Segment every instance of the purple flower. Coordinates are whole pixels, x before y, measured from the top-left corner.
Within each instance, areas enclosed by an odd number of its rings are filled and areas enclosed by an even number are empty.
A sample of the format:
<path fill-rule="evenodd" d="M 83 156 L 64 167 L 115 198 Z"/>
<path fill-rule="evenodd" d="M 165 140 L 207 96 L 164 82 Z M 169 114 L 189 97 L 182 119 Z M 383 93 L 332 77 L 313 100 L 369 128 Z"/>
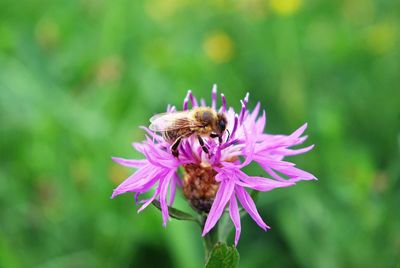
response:
<path fill-rule="evenodd" d="M 289 135 L 279 135 L 265 134 L 266 117 L 265 110 L 259 117 L 260 103 L 257 104 L 253 111 L 249 111 L 247 107 L 249 94 L 241 102 L 242 106 L 239 114 L 235 113 L 234 108 L 227 108 L 225 96 L 221 94 L 222 104 L 218 111 L 226 114 L 228 127 L 224 134 L 222 143 L 206 136 L 205 141 L 209 154 L 204 153 L 196 138 L 190 137 L 183 140 L 179 148 L 179 158 L 174 157 L 171 152 L 169 144 L 161 136 L 143 127 L 148 136 L 144 142 L 134 144 L 135 149 L 146 157 L 142 160 L 130 160 L 118 158 L 112 158 L 119 164 L 130 167 L 137 168 L 136 172 L 114 190 L 112 197 L 127 192 L 135 193 L 135 198 L 138 202 L 141 194 L 154 189 L 152 197 L 146 200 L 140 200 L 142 204 L 139 212 L 149 205 L 154 199 L 158 199 L 161 205 L 164 227 L 169 218 L 168 205 L 172 206 L 177 185 L 183 188 L 183 192 L 193 208 L 200 212 L 208 213 L 202 236 L 206 235 L 216 224 L 228 205 L 229 213 L 236 230 L 235 239 L 237 245 L 240 236 L 241 228 L 239 210 L 239 204 L 245 209 L 252 218 L 262 229 L 266 230 L 270 228 L 261 218 L 247 189 L 266 192 L 276 188 L 292 186 L 298 181 L 316 179 L 312 174 L 297 168 L 292 162 L 283 161 L 284 157 L 304 153 L 312 149 L 313 145 L 299 149 L 290 149 L 290 147 L 298 145 L 304 142 L 308 136 L 301 136 L 308 125 L 305 124 Z M 269 174 L 270 178 L 246 175 L 241 169 L 252 162 L 256 162 Z M 183 104 L 183 110 L 187 110 L 190 102 L 192 108 L 207 106 L 205 100 L 198 101 L 189 90 Z M 217 92 L 215 84 L 212 93 L 211 108 L 217 109 Z M 181 166 L 185 169 L 184 175 L 180 178 L 176 170 Z M 167 111 L 172 113 L 176 110 L 174 106 L 168 106 Z"/>

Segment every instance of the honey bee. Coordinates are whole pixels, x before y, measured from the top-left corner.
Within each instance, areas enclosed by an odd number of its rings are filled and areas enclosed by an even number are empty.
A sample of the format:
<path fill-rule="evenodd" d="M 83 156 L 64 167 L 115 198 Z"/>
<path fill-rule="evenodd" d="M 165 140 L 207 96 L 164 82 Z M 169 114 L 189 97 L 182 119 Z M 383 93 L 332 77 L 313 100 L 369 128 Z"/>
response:
<path fill-rule="evenodd" d="M 187 138 L 193 135 L 196 135 L 200 145 L 205 153 L 209 154 L 209 150 L 206 146 L 202 137 L 208 136 L 212 138 L 218 138 L 220 143 L 222 142 L 222 138 L 227 126 L 227 120 L 224 113 L 217 113 L 214 109 L 207 107 L 199 107 L 192 110 L 158 114 L 150 118 L 151 123 L 149 127 L 151 131 L 161 132 L 164 139 L 171 144 L 171 151 L 174 156 L 178 158 L 179 154 L 178 148 L 183 138 Z"/>

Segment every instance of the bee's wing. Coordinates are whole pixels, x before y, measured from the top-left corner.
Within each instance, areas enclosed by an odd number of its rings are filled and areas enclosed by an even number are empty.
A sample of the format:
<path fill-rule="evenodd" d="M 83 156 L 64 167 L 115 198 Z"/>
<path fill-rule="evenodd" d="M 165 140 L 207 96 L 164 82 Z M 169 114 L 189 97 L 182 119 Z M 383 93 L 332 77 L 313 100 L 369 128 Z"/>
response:
<path fill-rule="evenodd" d="M 182 112 L 164 113 L 155 115 L 149 119 L 151 123 L 149 127 L 151 131 L 157 131 L 161 132 L 175 130 L 185 128 L 193 127 L 197 126 L 196 124 L 190 117 L 191 114 L 190 111 L 180 111 Z"/>
<path fill-rule="evenodd" d="M 152 123 L 161 117 L 171 115 L 174 113 L 166 112 L 166 113 L 162 113 L 156 114 L 149 119 L 150 122 Z M 175 112 L 176 114 L 181 112 Z"/>

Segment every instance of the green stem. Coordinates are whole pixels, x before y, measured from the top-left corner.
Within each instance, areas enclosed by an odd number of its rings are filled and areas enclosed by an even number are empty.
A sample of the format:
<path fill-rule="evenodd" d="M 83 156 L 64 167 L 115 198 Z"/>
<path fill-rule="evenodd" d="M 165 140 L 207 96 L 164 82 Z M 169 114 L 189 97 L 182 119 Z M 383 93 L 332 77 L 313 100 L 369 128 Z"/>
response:
<path fill-rule="evenodd" d="M 205 251 L 205 259 L 207 263 L 207 261 L 212 250 L 214 246 L 218 241 L 218 222 L 203 238 L 203 243 Z M 205 215 L 203 218 L 203 228 L 201 229 L 204 229 L 204 225 L 207 218 Z"/>

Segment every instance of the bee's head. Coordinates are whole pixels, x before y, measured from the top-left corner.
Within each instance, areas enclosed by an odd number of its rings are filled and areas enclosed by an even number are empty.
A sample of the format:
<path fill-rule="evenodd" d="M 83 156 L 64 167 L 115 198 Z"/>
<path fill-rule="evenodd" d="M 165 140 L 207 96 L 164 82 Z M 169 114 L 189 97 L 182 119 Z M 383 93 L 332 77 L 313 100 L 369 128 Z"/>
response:
<path fill-rule="evenodd" d="M 221 113 L 218 113 L 217 115 L 216 130 L 217 134 L 224 134 L 222 133 L 226 130 L 227 124 L 227 120 L 225 114 Z"/>

